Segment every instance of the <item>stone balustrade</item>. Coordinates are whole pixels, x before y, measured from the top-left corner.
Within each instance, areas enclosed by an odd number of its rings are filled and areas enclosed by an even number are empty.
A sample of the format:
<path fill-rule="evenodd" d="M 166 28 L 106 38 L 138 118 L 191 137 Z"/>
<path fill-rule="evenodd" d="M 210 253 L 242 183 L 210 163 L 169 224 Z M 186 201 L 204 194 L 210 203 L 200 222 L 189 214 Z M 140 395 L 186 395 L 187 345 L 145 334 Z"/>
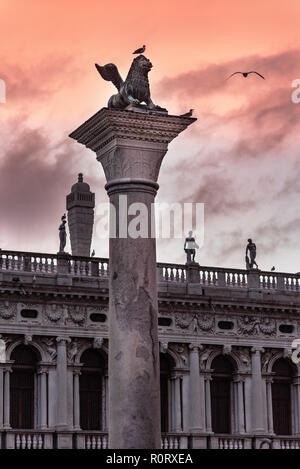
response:
<path fill-rule="evenodd" d="M 199 274 L 197 283 L 205 287 L 233 288 L 238 289 L 259 289 L 271 291 L 282 291 L 295 293 L 300 292 L 300 274 L 273 272 L 255 270 L 249 271 L 241 269 L 212 267 L 195 265 L 164 263 L 157 263 L 158 282 L 166 282 L 171 285 L 183 285 L 190 282 L 189 271 L 191 268 Z M 108 278 L 108 271 L 109 259 L 105 258 L 92 257 L 72 256 L 68 254 L 56 254 L 28 252 L 4 250 L 0 250 L 0 273 L 31 273 L 37 276 L 44 275 L 56 275 L 61 272 L 69 274 L 74 277 L 93 277 Z"/>
<path fill-rule="evenodd" d="M 161 448 L 165 450 L 170 450 L 187 449 L 195 447 L 193 441 L 201 438 L 203 443 L 201 448 L 238 450 L 255 448 L 256 449 L 300 449 L 300 437 L 292 436 L 265 436 L 256 437 L 249 435 L 212 435 L 202 434 L 176 433 L 162 433 L 161 438 Z M 29 449 L 33 450 L 44 449 L 53 449 L 57 448 L 56 442 L 57 440 L 56 432 L 49 430 L 11 430 L 0 431 L 0 448 L 5 449 Z M 71 445 L 70 449 L 108 449 L 108 433 L 97 431 L 68 431 L 74 436 L 69 440 Z"/>

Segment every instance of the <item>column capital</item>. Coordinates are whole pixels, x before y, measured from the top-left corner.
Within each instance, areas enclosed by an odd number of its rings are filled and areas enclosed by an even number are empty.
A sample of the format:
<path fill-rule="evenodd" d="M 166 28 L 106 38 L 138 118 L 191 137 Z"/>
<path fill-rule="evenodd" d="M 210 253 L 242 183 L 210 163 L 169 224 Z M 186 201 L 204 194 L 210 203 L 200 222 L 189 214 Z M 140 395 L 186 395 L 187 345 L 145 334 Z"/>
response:
<path fill-rule="evenodd" d="M 37 374 L 47 374 L 49 371 L 49 367 L 46 365 L 40 365 L 37 370 Z"/>
<path fill-rule="evenodd" d="M 198 353 L 204 349 L 203 345 L 199 344 L 200 345 L 191 343 L 187 345 L 189 346 L 188 347 L 190 351 L 190 353 Z"/>
<path fill-rule="evenodd" d="M 257 346 L 253 346 L 251 349 L 251 353 L 254 354 L 259 354 L 264 353 L 265 349 L 262 347 Z"/>
<path fill-rule="evenodd" d="M 69 337 L 64 337 L 58 336 L 57 338 L 56 336 L 56 341 L 58 344 L 59 345 L 66 345 L 67 343 L 71 343 L 71 338 Z"/>

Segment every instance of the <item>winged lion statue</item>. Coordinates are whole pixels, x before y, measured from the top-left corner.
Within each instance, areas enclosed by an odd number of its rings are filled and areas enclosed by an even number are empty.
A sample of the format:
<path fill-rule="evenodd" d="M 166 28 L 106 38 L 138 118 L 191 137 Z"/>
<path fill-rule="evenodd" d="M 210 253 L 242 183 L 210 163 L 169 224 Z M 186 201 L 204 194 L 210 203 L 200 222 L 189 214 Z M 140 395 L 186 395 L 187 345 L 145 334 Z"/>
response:
<path fill-rule="evenodd" d="M 139 55 L 133 60 L 125 82 L 123 80 L 119 73 L 117 66 L 111 63 L 102 66 L 95 64 L 96 68 L 103 79 L 107 81 L 111 81 L 116 87 L 119 92 L 111 97 L 108 102 L 108 108 L 113 109 L 124 109 L 131 104 L 138 105 L 144 102 L 150 110 L 167 111 L 159 106 L 156 106 L 151 99 L 148 74 L 152 67 L 152 62 L 143 55 Z"/>

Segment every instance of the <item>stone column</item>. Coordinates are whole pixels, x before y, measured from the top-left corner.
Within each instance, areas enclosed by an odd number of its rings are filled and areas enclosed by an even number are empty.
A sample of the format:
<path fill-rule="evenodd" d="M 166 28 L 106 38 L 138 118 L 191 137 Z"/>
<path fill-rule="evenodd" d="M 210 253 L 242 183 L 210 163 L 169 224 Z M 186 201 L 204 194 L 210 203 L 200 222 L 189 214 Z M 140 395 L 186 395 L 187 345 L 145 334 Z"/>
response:
<path fill-rule="evenodd" d="M 234 378 L 235 390 L 235 394 L 234 398 L 236 402 L 236 415 L 237 431 L 240 435 L 241 434 L 245 433 L 245 421 L 244 402 L 243 381 L 241 377 L 238 375 Z"/>
<path fill-rule="evenodd" d="M 157 181 L 161 163 L 167 151 L 168 144 L 194 120 L 155 112 L 142 113 L 123 110 L 112 110 L 103 108 L 69 136 L 96 152 L 98 161 L 102 164 L 107 181 L 106 187 L 111 203 L 111 222 L 109 254 L 109 268 L 110 272 L 109 287 L 110 294 L 109 317 L 109 447 L 123 449 L 160 448 L 160 411 L 158 335 L 157 318 L 156 251 L 154 215 L 153 204 L 158 186 Z M 134 225 L 140 220 L 140 238 L 133 232 Z M 131 216 L 139 214 L 133 221 Z"/>
<path fill-rule="evenodd" d="M 210 433 L 212 432 L 212 425 L 211 406 L 211 402 L 210 383 L 211 379 L 212 379 L 210 375 L 206 375 L 205 378 L 205 393 L 206 421 L 206 431 Z"/>
<path fill-rule="evenodd" d="M 5 429 L 9 429 L 11 428 L 10 423 L 10 374 L 12 371 L 12 367 L 8 366 L 4 368 L 4 417 L 3 428 Z"/>
<path fill-rule="evenodd" d="M 268 433 L 270 434 L 274 434 L 273 423 L 273 416 L 272 397 L 272 384 L 273 380 L 271 376 L 268 376 L 266 379 L 267 395 L 267 412 L 268 420 Z"/>
<path fill-rule="evenodd" d="M 252 354 L 252 384 L 251 388 L 252 396 L 252 432 L 257 434 L 264 433 L 263 418 L 263 405 L 262 386 L 263 384 L 261 370 L 261 353 L 265 350 L 254 346 L 251 350 Z"/>
<path fill-rule="evenodd" d="M 79 381 L 80 373 L 81 375 L 80 369 L 74 369 L 73 372 L 73 392 L 74 412 L 74 429 L 76 430 L 80 430 L 80 392 Z"/>
<path fill-rule="evenodd" d="M 56 427 L 59 429 L 66 429 L 68 425 L 67 424 L 67 358 L 66 343 L 71 341 L 69 338 L 57 337 L 57 376 L 57 416 Z"/>
<path fill-rule="evenodd" d="M 199 347 L 195 346 L 192 343 L 190 346 L 190 397 L 189 402 L 190 410 L 189 408 L 190 422 L 190 431 L 195 433 L 203 431 L 203 420 L 201 400 L 200 375 L 199 352 Z"/>
<path fill-rule="evenodd" d="M 48 404 L 47 399 L 47 374 L 48 370 L 44 367 L 41 367 L 38 372 L 40 376 L 40 425 L 40 429 L 46 429 L 47 427 L 47 408 Z"/>
<path fill-rule="evenodd" d="M 4 428 L 3 427 L 3 414 L 4 408 L 3 410 L 4 396 L 4 379 L 3 368 L 0 363 L 0 429 Z"/>

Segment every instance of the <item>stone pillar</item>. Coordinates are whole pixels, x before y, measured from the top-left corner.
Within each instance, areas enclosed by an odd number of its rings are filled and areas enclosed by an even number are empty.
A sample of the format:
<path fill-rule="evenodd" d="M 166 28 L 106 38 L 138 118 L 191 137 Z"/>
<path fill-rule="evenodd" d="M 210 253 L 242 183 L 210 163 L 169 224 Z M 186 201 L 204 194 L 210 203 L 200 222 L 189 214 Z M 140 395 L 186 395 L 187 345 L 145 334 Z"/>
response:
<path fill-rule="evenodd" d="M 39 424 L 40 429 L 46 429 L 47 427 L 47 408 L 48 404 L 47 399 L 47 374 L 48 370 L 44 367 L 41 367 L 38 372 L 40 375 L 40 426 Z"/>
<path fill-rule="evenodd" d="M 98 161 L 102 164 L 107 181 L 106 188 L 111 202 L 111 217 L 109 259 L 109 289 L 110 293 L 109 316 L 109 447 L 123 449 L 160 448 L 160 419 L 159 362 L 157 311 L 156 256 L 155 229 L 153 204 L 158 187 L 157 181 L 161 163 L 167 151 L 168 144 L 194 120 L 155 112 L 142 113 L 123 110 L 112 110 L 103 108 L 69 136 L 96 152 Z M 140 237 L 133 231 L 140 221 Z"/>
<path fill-rule="evenodd" d="M 273 415 L 272 396 L 272 384 L 273 380 L 271 376 L 266 377 L 267 397 L 267 413 L 268 419 L 267 417 L 268 423 L 268 433 L 270 434 L 274 434 L 273 423 Z"/>
<path fill-rule="evenodd" d="M 236 415 L 237 431 L 240 435 L 241 434 L 245 433 L 245 422 L 244 401 L 243 381 L 240 376 L 236 376 L 234 379 L 235 389 L 235 393 L 236 395 L 234 397 L 236 401 Z"/>
<path fill-rule="evenodd" d="M 174 409 L 175 411 L 174 416 L 175 414 L 174 431 L 177 432 L 181 432 L 182 430 L 181 406 L 181 376 L 176 375 L 174 378 Z"/>
<path fill-rule="evenodd" d="M 211 379 L 212 379 L 210 375 L 206 375 L 205 378 L 205 393 L 206 421 L 206 431 L 209 433 L 213 432 L 212 431 L 212 425 L 211 406 L 211 400 L 210 383 Z"/>
<path fill-rule="evenodd" d="M 66 429 L 68 425 L 67 424 L 67 362 L 67 358 L 66 343 L 70 342 L 70 338 L 57 337 L 57 370 L 57 414 L 56 427 L 59 429 Z"/>
<path fill-rule="evenodd" d="M 90 191 L 90 186 L 85 182 L 83 182 L 83 176 L 81 172 L 78 176 L 78 182 L 72 186 L 71 192 L 67 197 L 66 204 L 68 212 L 68 224 L 70 232 L 70 238 L 72 253 L 72 255 L 90 257 L 91 253 L 91 246 L 94 218 L 95 194 Z"/>
<path fill-rule="evenodd" d="M 10 366 L 8 366 L 4 368 L 4 417 L 3 428 L 5 429 L 9 429 L 11 428 L 10 423 L 10 374 L 12 370 Z"/>
<path fill-rule="evenodd" d="M 76 430 L 80 430 L 80 389 L 79 385 L 80 369 L 74 369 L 73 372 L 73 388 L 74 416 L 74 429 Z"/>
<path fill-rule="evenodd" d="M 202 400 L 200 384 L 200 375 L 199 352 L 199 347 L 195 346 L 192 343 L 190 346 L 190 390 L 189 407 L 190 423 L 189 427 L 191 432 L 198 432 L 203 431 L 203 420 L 201 400 Z"/>
<path fill-rule="evenodd" d="M 261 370 L 261 353 L 265 350 L 254 346 L 251 350 L 252 354 L 252 384 L 251 388 L 252 396 L 252 432 L 257 434 L 264 433 L 263 418 L 263 403 L 262 386 L 263 384 Z"/>
<path fill-rule="evenodd" d="M 3 410 L 4 396 L 4 377 L 3 368 L 0 363 L 0 429 L 4 428 L 3 427 L 3 414 L 4 408 Z"/>

